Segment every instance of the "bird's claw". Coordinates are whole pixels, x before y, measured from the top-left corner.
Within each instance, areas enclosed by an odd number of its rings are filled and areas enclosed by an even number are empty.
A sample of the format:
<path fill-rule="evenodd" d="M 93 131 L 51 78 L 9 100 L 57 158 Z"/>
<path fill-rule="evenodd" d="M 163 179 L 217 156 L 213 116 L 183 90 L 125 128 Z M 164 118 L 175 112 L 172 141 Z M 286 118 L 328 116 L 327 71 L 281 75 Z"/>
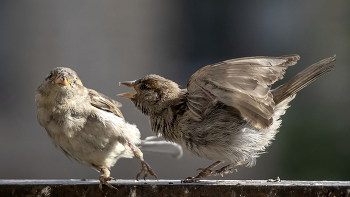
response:
<path fill-rule="evenodd" d="M 108 187 L 112 189 L 116 189 L 117 191 L 117 188 L 113 186 L 109 183 L 107 181 L 115 180 L 115 181 L 117 180 L 112 177 L 106 177 L 106 175 L 101 175 L 99 178 L 100 182 L 99 187 L 102 192 L 102 188 L 103 184 L 107 185 Z"/>
<path fill-rule="evenodd" d="M 196 183 L 200 181 L 200 179 L 205 177 L 212 176 L 216 176 L 220 175 L 223 176 L 225 174 L 232 173 L 232 169 L 230 168 L 225 168 L 227 167 L 214 171 L 210 169 L 212 168 L 211 166 L 207 168 L 198 168 L 197 171 L 202 171 L 195 177 L 188 177 L 182 181 L 180 182 L 185 183 Z"/>
<path fill-rule="evenodd" d="M 136 179 L 138 181 L 140 180 L 138 179 L 143 171 L 144 173 L 143 179 L 146 180 L 146 178 L 148 175 L 148 173 L 155 177 L 158 181 L 158 177 L 157 176 L 152 169 L 149 164 L 145 161 L 141 161 L 141 165 L 142 167 L 139 173 L 137 174 Z"/>
<path fill-rule="evenodd" d="M 198 168 L 197 171 L 202 171 L 195 177 L 188 177 L 182 181 L 180 182 L 185 183 L 197 183 L 199 182 L 201 178 L 209 176 L 216 175 L 216 172 L 214 172 L 211 170 L 207 168 Z"/>
<path fill-rule="evenodd" d="M 221 175 L 223 177 L 224 174 L 234 173 L 233 172 L 234 169 L 230 168 L 232 169 L 228 168 L 223 168 L 225 169 L 221 169 L 214 171 L 216 172 L 212 172 L 212 175 L 216 176 Z M 238 170 L 236 169 L 235 169 L 236 171 Z"/>

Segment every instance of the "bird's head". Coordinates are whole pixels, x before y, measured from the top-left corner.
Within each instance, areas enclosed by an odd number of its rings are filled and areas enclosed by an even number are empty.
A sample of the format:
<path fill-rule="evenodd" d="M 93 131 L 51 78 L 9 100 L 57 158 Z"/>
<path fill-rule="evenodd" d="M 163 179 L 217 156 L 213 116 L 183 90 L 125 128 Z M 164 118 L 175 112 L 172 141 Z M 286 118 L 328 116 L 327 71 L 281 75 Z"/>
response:
<path fill-rule="evenodd" d="M 43 95 L 47 95 L 55 93 L 59 95 L 64 94 L 64 95 L 68 95 L 72 92 L 74 92 L 76 87 L 79 86 L 84 86 L 76 73 L 76 72 L 69 68 L 62 67 L 59 67 L 52 69 L 38 88 L 37 91 Z"/>
<path fill-rule="evenodd" d="M 135 106 L 145 114 L 148 115 L 151 113 L 156 113 L 162 110 L 167 107 L 173 98 L 177 97 L 180 91 L 179 85 L 170 80 L 164 78 L 160 76 L 152 74 L 144 77 L 138 80 L 132 81 L 122 82 L 118 84 L 126 86 L 136 91 L 134 92 L 130 92 L 119 94 L 119 96 L 130 99 L 135 105 Z"/>

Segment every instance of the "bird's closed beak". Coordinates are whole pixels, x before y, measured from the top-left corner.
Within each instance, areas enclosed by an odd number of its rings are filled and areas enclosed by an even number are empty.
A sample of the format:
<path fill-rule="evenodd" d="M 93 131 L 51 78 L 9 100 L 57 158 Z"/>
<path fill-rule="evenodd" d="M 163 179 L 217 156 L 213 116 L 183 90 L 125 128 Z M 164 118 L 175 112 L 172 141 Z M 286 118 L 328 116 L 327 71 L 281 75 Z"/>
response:
<path fill-rule="evenodd" d="M 67 86 L 69 85 L 69 81 L 68 74 L 67 72 L 62 72 L 60 73 L 59 73 L 55 79 L 55 84 L 64 85 L 62 86 Z"/>
<path fill-rule="evenodd" d="M 127 81 L 125 82 L 119 82 L 119 85 L 123 85 L 128 87 L 134 90 L 135 92 L 136 90 L 134 86 L 135 82 L 136 81 Z M 132 99 L 130 98 L 135 98 L 136 93 L 129 92 L 125 92 L 127 93 L 122 93 L 117 95 L 122 97 Z"/>

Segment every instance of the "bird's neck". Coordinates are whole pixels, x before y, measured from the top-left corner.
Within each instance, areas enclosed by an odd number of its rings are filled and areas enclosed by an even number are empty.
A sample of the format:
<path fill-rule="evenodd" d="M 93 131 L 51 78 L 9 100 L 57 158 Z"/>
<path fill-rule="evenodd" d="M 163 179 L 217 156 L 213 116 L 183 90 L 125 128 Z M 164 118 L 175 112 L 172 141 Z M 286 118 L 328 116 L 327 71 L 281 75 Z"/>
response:
<path fill-rule="evenodd" d="M 186 104 L 186 93 L 185 91 L 181 91 L 178 96 L 173 98 L 173 99 L 165 101 L 167 103 L 163 109 L 153 113 L 149 113 L 152 130 L 156 135 L 157 135 L 161 134 L 166 140 L 173 141 L 177 142 L 177 139 L 181 139 L 181 131 L 182 130 L 178 129 L 178 124 L 179 118 L 181 118 L 186 109 L 187 105 Z"/>

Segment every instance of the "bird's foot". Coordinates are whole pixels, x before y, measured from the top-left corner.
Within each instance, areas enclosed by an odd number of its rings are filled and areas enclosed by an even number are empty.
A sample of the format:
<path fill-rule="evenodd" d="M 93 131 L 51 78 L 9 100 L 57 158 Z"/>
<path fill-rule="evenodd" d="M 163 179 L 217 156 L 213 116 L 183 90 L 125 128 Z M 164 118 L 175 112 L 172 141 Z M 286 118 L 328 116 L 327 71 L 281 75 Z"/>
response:
<path fill-rule="evenodd" d="M 146 178 L 148 175 L 148 173 L 155 177 L 158 181 L 158 177 L 157 176 L 152 169 L 149 164 L 145 161 L 141 160 L 141 165 L 142 167 L 139 173 L 137 174 L 136 178 L 137 182 L 139 179 L 138 179 L 142 172 L 144 172 L 144 174 L 143 179 L 146 180 Z"/>
<path fill-rule="evenodd" d="M 201 168 L 197 169 L 197 171 L 201 170 L 201 172 L 195 177 L 188 177 L 182 181 L 180 182 L 185 183 L 192 183 L 199 182 L 199 180 L 205 177 L 211 176 L 214 175 L 215 177 L 216 173 L 216 170 L 214 173 L 211 169 L 224 162 L 222 161 L 216 161 L 216 162 L 206 168 Z"/>
<path fill-rule="evenodd" d="M 233 169 L 232 168 L 230 169 L 223 168 L 218 170 L 217 170 L 214 172 L 212 172 L 212 175 L 215 176 L 221 175 L 223 177 L 224 174 L 233 173 Z"/>
<path fill-rule="evenodd" d="M 188 177 L 182 181 L 180 182 L 185 183 L 198 183 L 202 178 L 214 175 L 215 177 L 215 172 L 214 172 L 211 170 L 207 168 L 203 169 L 204 168 L 201 168 L 197 169 L 197 171 L 201 170 L 201 172 L 195 177 Z"/>
<path fill-rule="evenodd" d="M 205 177 L 211 176 L 215 176 L 219 175 L 223 176 L 225 174 L 232 173 L 235 166 L 237 166 L 237 163 L 232 163 L 219 169 L 214 171 L 212 170 L 211 169 L 224 162 L 222 161 L 217 161 L 208 167 L 204 169 L 202 168 L 200 168 L 196 171 L 201 170 L 201 172 L 195 177 L 188 177 L 184 180 L 180 182 L 186 183 L 190 183 L 199 182 L 199 180 Z"/>
<path fill-rule="evenodd" d="M 225 174 L 231 173 L 233 172 L 232 169 L 226 169 L 224 168 L 214 171 L 206 169 L 199 168 L 197 171 L 200 170 L 202 171 L 195 177 L 188 177 L 180 182 L 185 183 L 198 183 L 200 180 L 201 179 L 205 177 L 221 175 L 222 177 Z"/>
<path fill-rule="evenodd" d="M 214 175 L 214 176 L 216 175 L 215 172 L 214 172 L 210 169 L 206 168 L 202 169 L 204 168 L 200 168 L 195 171 L 202 171 L 194 178 L 202 178 Z"/>
<path fill-rule="evenodd" d="M 224 174 L 233 173 L 234 168 L 238 165 L 236 163 L 232 163 L 228 165 L 223 167 L 220 169 L 216 170 L 213 172 L 212 173 L 213 176 L 221 175 L 223 177 Z M 238 170 L 236 169 L 235 169 L 236 171 Z"/>
<path fill-rule="evenodd" d="M 103 174 L 103 176 L 102 174 L 99 178 L 100 182 L 99 187 L 102 192 L 102 188 L 103 184 L 107 185 L 109 188 L 113 189 L 117 189 L 117 188 L 113 186 L 109 183 L 107 181 L 115 180 L 115 181 L 117 180 L 111 177 L 107 177 L 107 176 Z"/>

